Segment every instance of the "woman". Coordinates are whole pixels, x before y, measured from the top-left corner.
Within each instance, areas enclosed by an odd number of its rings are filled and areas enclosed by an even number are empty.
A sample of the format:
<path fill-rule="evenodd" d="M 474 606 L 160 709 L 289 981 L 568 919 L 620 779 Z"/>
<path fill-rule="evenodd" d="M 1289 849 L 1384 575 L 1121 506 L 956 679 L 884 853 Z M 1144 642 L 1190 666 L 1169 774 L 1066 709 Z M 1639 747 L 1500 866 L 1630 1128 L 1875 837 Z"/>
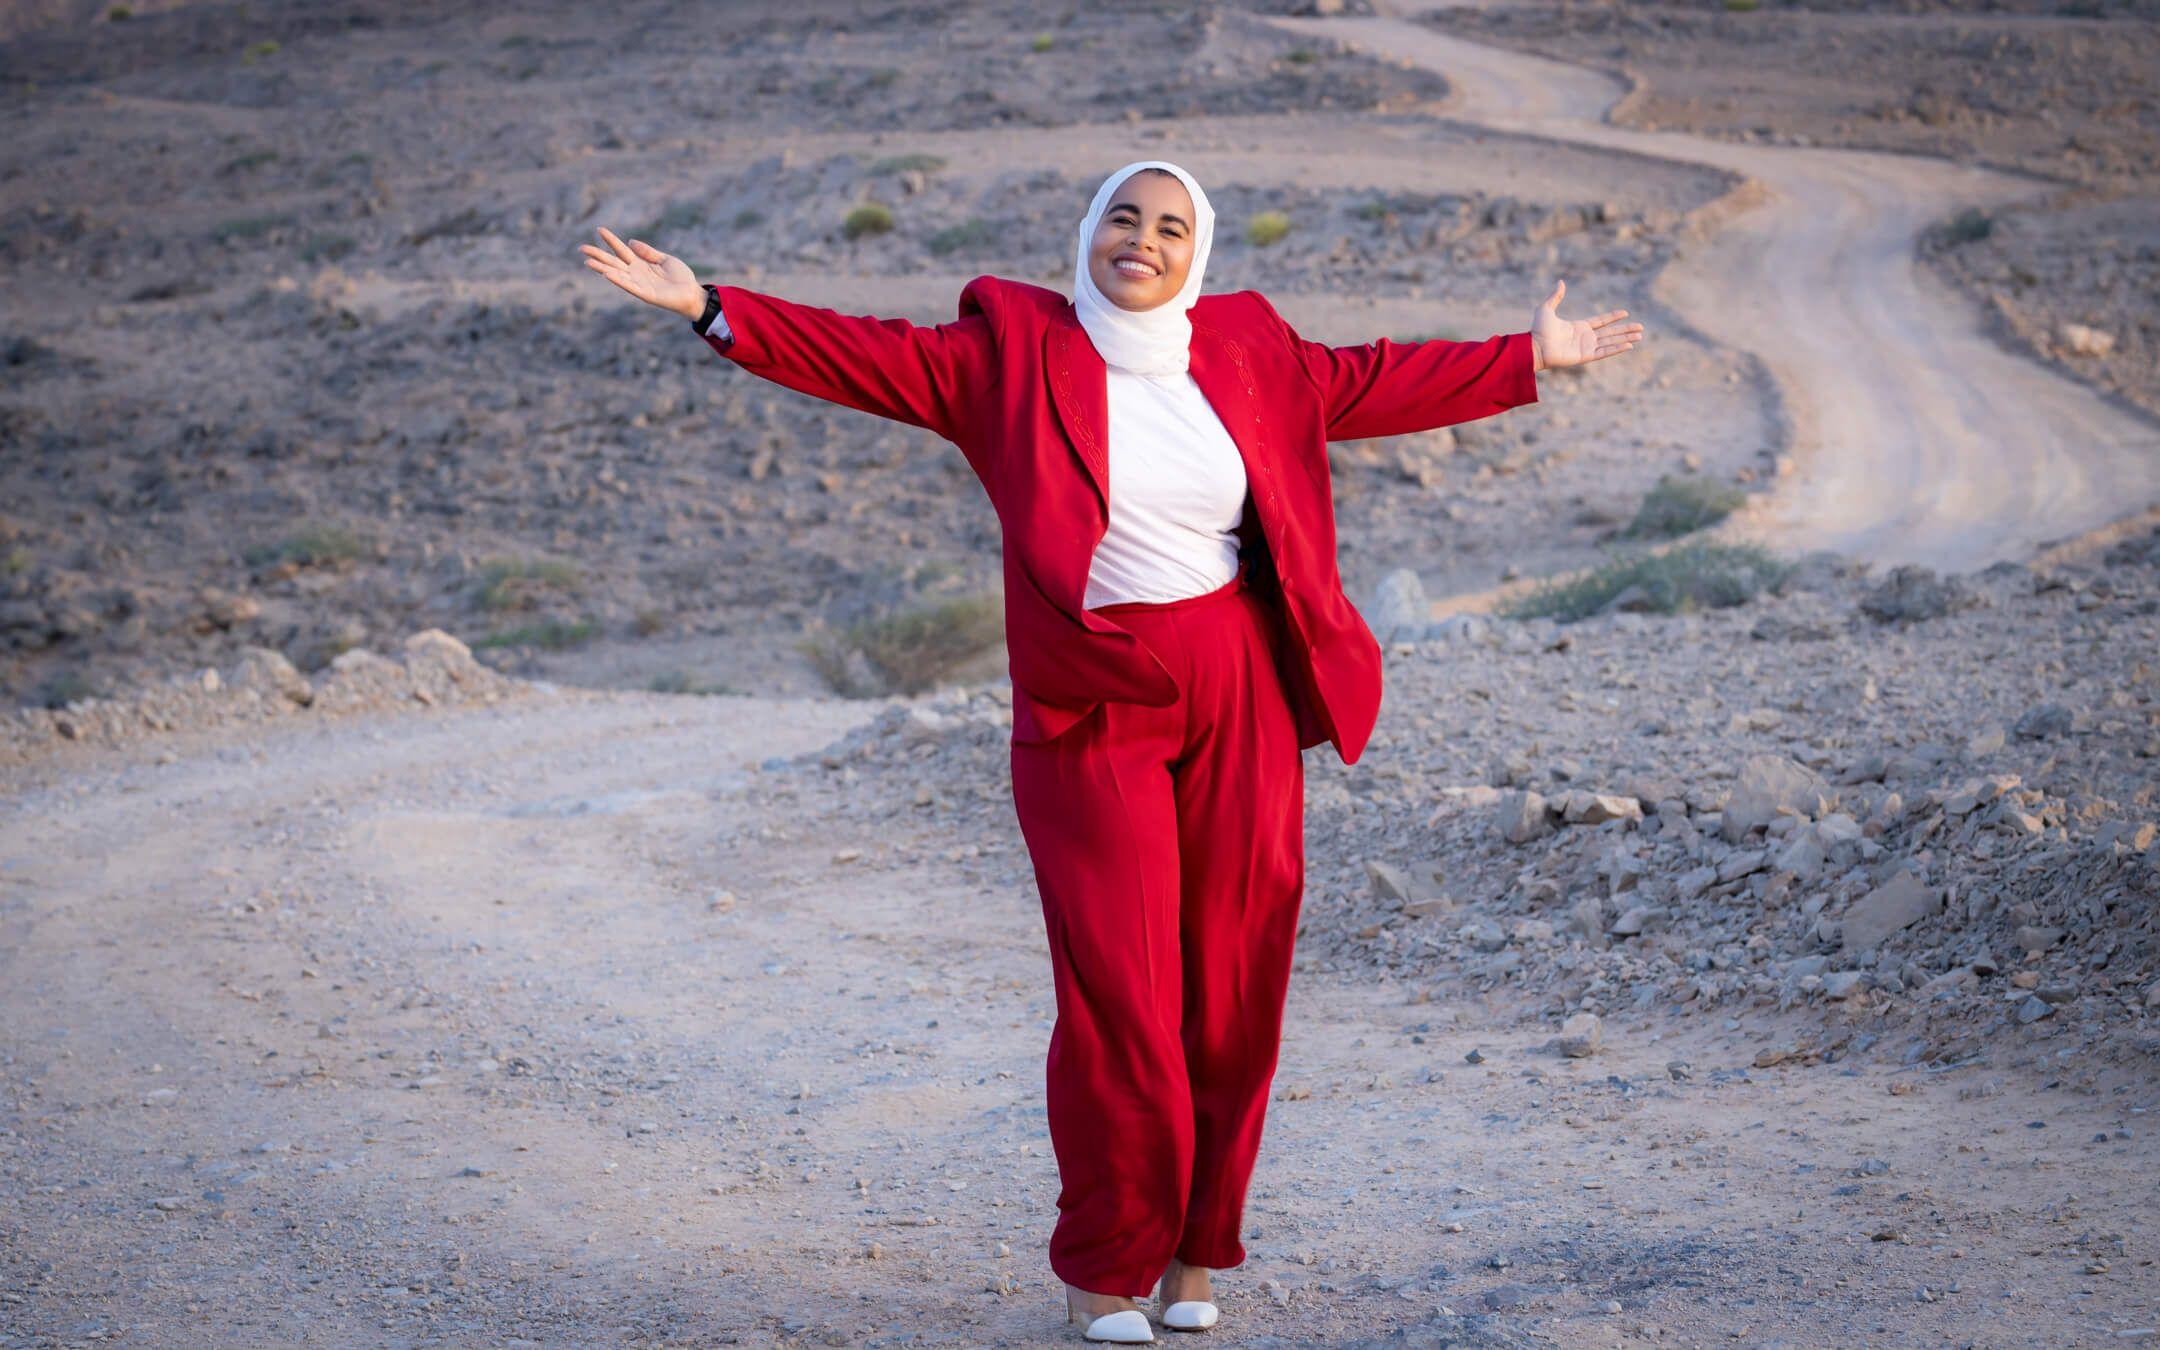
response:
<path fill-rule="evenodd" d="M 1047 1058 L 1047 1108 L 1062 1183 L 1048 1257 L 1089 1340 L 1153 1341 L 1136 1297 L 1159 1291 L 1165 1327 L 1196 1330 L 1216 1324 L 1209 1272 L 1242 1263 L 1241 1216 L 1272 1080 L 1303 879 L 1301 750 L 1328 740 L 1354 764 L 1374 725 L 1381 693 L 1379 645 L 1343 593 L 1336 562 L 1326 443 L 1460 423 L 1537 400 L 1535 371 L 1615 356 L 1640 339 L 1622 310 L 1571 322 L 1556 316 L 1564 282 L 1536 310 L 1532 329 L 1479 342 L 1372 343 L 1339 349 L 1301 339 L 1256 291 L 1201 296 L 1215 216 L 1198 182 L 1168 161 L 1137 161 L 1108 176 L 1079 227 L 1073 300 L 1031 284 L 982 275 L 963 288 L 957 321 L 929 327 L 805 306 L 739 287 L 699 284 L 680 259 L 601 229 L 606 248 L 582 246 L 589 266 L 635 297 L 684 315 L 716 351 L 754 374 L 806 394 L 931 430 L 960 448 L 1001 518 L 1013 710 L 1013 800 L 1041 893 L 1059 1009 Z"/>

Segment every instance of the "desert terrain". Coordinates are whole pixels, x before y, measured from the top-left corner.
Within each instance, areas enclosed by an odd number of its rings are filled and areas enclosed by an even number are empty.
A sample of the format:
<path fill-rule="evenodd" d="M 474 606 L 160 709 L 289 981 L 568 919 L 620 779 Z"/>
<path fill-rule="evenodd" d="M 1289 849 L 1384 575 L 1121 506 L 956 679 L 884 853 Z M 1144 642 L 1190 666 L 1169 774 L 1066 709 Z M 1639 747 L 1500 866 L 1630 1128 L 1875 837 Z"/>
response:
<path fill-rule="evenodd" d="M 1388 654 L 1381 723 L 1358 765 L 1306 750 L 1308 885 L 1284 1042 L 1239 1268 L 1216 1275 L 1222 1339 L 1250 1345 L 2109 1345 L 2160 1341 L 2160 678 L 2159 10 L 2137 3 L 1492 4 L 408 6 L 45 1 L 0 16 L 0 255 L 9 375 L 0 409 L 0 1191 L 0 1344 L 1076 1344 L 1043 1252 L 1058 1194 L 1040 1077 L 1055 1008 L 1034 880 L 1009 801 L 1010 688 L 994 641 L 909 689 L 857 649 L 826 663 L 801 645 L 997 587 L 997 521 L 953 446 L 756 380 L 577 265 L 596 225 L 655 242 L 707 276 L 845 310 L 938 322 L 982 272 L 1070 287 L 1071 231 L 1102 173 L 1132 158 L 1173 158 L 1206 184 L 1220 217 L 1208 289 L 1261 288 L 1304 336 L 1337 343 L 1519 331 L 1558 277 L 1571 315 L 1625 307 L 1649 332 L 1628 357 L 1540 375 L 1538 403 L 1472 425 L 1331 448 L 1344 582 Z M 1523 603 L 1645 551 L 1673 560 L 1603 601 L 1540 617 Z M 1715 486 L 1731 509 L 1666 538 L 1638 528 L 1672 477 Z M 1729 575 L 1688 560 L 1699 546 L 1761 549 Z"/>

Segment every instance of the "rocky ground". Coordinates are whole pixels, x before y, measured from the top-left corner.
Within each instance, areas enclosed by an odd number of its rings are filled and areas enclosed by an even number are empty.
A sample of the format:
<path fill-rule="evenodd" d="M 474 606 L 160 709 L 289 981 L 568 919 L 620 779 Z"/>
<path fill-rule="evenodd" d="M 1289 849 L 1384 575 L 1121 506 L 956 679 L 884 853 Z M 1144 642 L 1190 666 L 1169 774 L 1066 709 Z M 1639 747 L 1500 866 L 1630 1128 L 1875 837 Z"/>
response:
<path fill-rule="evenodd" d="M 1512 331 L 1559 274 L 1590 304 L 1641 307 L 1733 175 L 1432 118 L 1445 75 L 1267 21 L 1292 3 L 1151 10 L 1145 43 L 1120 9 L 925 15 L 844 5 L 525 9 L 48 4 L 7 14 L 0 214 L 10 380 L 0 413 L 0 1150 L 0 1342 L 1036 1344 L 1060 1340 L 1057 1283 L 1039 1258 L 1057 1195 L 1039 1081 L 1053 1005 L 1030 864 L 1010 810 L 1001 651 L 919 697 L 834 699 L 793 644 L 821 626 L 995 585 L 995 519 L 949 446 L 740 377 L 684 333 L 589 286 L 571 251 L 597 220 L 793 298 L 936 321 L 981 271 L 1065 284 L 1066 234 L 1106 164 L 1161 154 L 1196 168 L 1223 214 L 1211 287 L 1259 286 L 1312 337 Z M 1228 1335 L 1253 1344 L 2115 1344 L 2160 1338 L 2150 1214 L 2160 1051 L 2160 534 L 2151 518 L 1962 576 L 1808 554 L 1778 589 L 1728 609 L 1518 621 L 1441 602 L 1600 557 L 1661 473 L 1692 469 L 1761 497 L 1776 491 L 1777 420 L 1758 361 L 1696 334 L 1660 331 L 1631 359 L 1543 377 L 1535 409 L 1429 435 L 1332 447 L 1345 581 L 1389 654 L 1381 725 L 1357 766 L 1306 751 L 1308 892 L 1282 1063 L 1248 1220 L 1249 1264 L 1219 1277 Z M 1906 138 L 1872 145 L 2044 170 L 2036 119 L 2070 118 L 2069 196 L 1932 251 L 1963 285 L 2031 270 L 2034 334 L 2084 321 L 2118 345 L 2062 366 L 2133 406 L 2150 391 L 2142 311 L 2140 11 L 1986 16 L 2011 71 L 1994 116 L 1873 116 L 1855 99 L 1902 59 L 1956 91 L 1979 39 L 1931 9 L 1821 6 L 1729 16 L 1710 7 L 1525 7 L 1430 22 L 1626 67 L 1658 119 L 1754 137 L 1714 100 L 1766 47 L 1851 60 L 1852 81 L 1768 84 L 1771 135 L 1834 142 L 1841 121 Z M 848 241 L 836 222 L 859 200 L 891 205 L 895 231 Z M 1246 244 L 1241 222 L 1263 208 L 1292 215 L 1282 244 Z"/>

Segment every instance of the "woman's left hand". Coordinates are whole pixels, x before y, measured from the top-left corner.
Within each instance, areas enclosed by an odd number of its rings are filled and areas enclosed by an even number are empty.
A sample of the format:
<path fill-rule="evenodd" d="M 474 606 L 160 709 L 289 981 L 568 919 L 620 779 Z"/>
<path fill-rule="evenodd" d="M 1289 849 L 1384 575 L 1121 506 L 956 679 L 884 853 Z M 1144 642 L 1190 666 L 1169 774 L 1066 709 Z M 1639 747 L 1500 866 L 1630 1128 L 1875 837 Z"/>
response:
<path fill-rule="evenodd" d="M 1629 351 L 1640 339 L 1644 326 L 1639 322 L 1618 327 L 1611 326 L 1627 315 L 1627 310 L 1615 310 L 1584 320 L 1568 320 L 1558 317 L 1557 306 L 1565 293 L 1565 281 L 1559 280 L 1550 296 L 1535 309 L 1531 331 L 1536 370 L 1579 365 Z"/>

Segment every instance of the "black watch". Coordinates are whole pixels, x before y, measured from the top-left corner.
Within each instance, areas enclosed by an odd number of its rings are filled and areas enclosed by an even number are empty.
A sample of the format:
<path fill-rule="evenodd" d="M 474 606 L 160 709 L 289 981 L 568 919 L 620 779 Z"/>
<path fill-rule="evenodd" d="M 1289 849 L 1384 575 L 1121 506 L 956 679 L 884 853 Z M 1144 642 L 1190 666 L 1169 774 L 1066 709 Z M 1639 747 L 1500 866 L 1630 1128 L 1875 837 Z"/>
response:
<path fill-rule="evenodd" d="M 720 304 L 714 291 L 708 285 L 705 289 L 705 303 L 700 315 L 691 325 L 700 336 L 706 336 L 720 312 Z"/>

